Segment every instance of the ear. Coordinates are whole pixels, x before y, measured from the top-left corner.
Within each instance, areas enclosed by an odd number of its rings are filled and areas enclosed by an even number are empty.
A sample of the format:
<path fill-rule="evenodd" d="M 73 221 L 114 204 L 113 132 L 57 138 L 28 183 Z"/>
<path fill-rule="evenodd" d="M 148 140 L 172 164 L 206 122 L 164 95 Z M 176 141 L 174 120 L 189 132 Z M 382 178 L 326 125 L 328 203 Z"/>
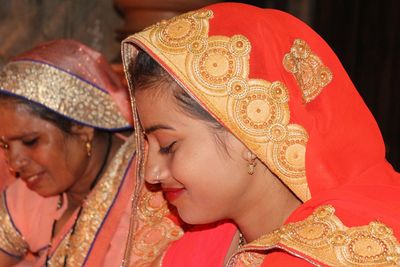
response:
<path fill-rule="evenodd" d="M 247 161 L 249 162 L 254 161 L 257 157 L 253 152 L 246 147 L 245 146 L 242 152 L 242 158 Z"/>
<path fill-rule="evenodd" d="M 76 136 L 84 142 L 90 142 L 93 140 L 94 136 L 94 132 L 95 132 L 94 128 L 77 124 L 74 124 L 71 128 L 71 133 Z"/>

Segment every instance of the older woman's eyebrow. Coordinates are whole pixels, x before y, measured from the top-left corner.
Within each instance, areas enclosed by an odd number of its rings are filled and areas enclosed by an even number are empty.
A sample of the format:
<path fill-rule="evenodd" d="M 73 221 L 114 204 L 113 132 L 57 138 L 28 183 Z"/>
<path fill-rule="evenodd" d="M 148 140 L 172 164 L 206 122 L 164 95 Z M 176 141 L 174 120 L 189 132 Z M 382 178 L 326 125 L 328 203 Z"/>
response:
<path fill-rule="evenodd" d="M 155 125 L 154 125 L 145 129 L 145 134 L 149 134 L 158 130 L 170 130 L 175 131 L 175 129 L 173 127 L 162 124 L 157 124 Z"/>

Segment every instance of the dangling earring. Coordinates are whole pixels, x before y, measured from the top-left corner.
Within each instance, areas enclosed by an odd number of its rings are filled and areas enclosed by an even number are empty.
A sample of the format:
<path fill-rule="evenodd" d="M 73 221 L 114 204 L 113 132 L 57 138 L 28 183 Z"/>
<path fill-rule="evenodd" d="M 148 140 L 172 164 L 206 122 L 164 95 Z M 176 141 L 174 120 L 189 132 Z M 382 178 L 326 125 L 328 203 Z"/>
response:
<path fill-rule="evenodd" d="M 249 151 L 248 154 L 248 174 L 253 175 L 255 171 L 255 166 L 256 168 L 257 162 L 255 161 L 256 159 L 256 155 Z"/>
<path fill-rule="evenodd" d="M 85 144 L 87 156 L 90 157 L 91 157 L 92 151 L 92 146 L 90 141 L 87 141 Z"/>

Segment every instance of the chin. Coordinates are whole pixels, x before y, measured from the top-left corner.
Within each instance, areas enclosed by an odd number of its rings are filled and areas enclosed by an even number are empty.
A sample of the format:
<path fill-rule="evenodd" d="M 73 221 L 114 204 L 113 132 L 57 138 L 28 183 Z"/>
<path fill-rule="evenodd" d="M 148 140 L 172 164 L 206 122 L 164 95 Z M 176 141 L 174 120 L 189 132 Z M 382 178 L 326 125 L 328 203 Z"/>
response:
<path fill-rule="evenodd" d="M 207 215 L 209 216 L 204 215 L 199 212 L 197 212 L 197 213 L 192 210 L 188 212 L 183 211 L 178 208 L 178 212 L 179 216 L 184 222 L 188 224 L 195 225 L 207 224 L 215 222 L 219 220 L 219 219 L 212 218 L 212 216 Z"/>

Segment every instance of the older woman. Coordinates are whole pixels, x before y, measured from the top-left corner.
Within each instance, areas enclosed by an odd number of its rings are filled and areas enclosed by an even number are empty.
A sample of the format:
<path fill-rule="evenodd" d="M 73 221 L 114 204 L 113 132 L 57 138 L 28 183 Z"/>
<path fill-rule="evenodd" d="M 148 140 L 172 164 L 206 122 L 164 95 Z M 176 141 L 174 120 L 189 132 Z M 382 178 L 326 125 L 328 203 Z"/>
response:
<path fill-rule="evenodd" d="M 136 223 L 136 229 L 146 229 L 151 232 L 145 216 L 131 218 L 130 200 L 135 184 L 135 146 L 130 136 L 131 127 L 127 120 L 118 108 L 113 99 L 128 111 L 127 92 L 104 58 L 97 52 L 80 43 L 70 40 L 57 40 L 39 46 L 13 59 L 5 65 L 0 74 L 0 142 L 9 164 L 18 179 L 4 191 L 0 207 L 0 267 L 16 264 L 39 266 L 121 266 L 130 220 Z M 152 257 L 140 251 L 132 259 L 144 263 Z M 157 244 L 147 243 L 154 246 L 152 254 L 157 255 L 157 247 L 167 244 L 162 237 Z M 137 240 L 145 243 L 146 239 L 142 237 Z"/>
<path fill-rule="evenodd" d="M 146 166 L 137 178 L 160 186 L 166 199 L 176 208 L 182 220 L 193 225 L 229 219 L 235 222 L 239 230 L 231 245 L 221 247 L 219 261 L 206 265 L 193 260 L 197 256 L 191 249 L 201 235 L 195 236 L 188 232 L 168 249 L 161 261 L 163 266 L 221 266 L 223 261 L 230 266 L 392 266 L 399 264 L 400 254 L 400 176 L 384 158 L 384 145 L 377 125 L 333 51 L 313 30 L 297 19 L 281 11 L 258 8 L 241 4 L 224 3 L 210 6 L 159 23 L 127 38 L 123 43 L 122 50 L 129 83 L 132 91 L 134 110 L 138 129 L 142 128 L 143 135 L 137 135 L 141 150 L 148 143 Z M 212 247 L 204 246 L 202 253 L 215 253 Z"/>

